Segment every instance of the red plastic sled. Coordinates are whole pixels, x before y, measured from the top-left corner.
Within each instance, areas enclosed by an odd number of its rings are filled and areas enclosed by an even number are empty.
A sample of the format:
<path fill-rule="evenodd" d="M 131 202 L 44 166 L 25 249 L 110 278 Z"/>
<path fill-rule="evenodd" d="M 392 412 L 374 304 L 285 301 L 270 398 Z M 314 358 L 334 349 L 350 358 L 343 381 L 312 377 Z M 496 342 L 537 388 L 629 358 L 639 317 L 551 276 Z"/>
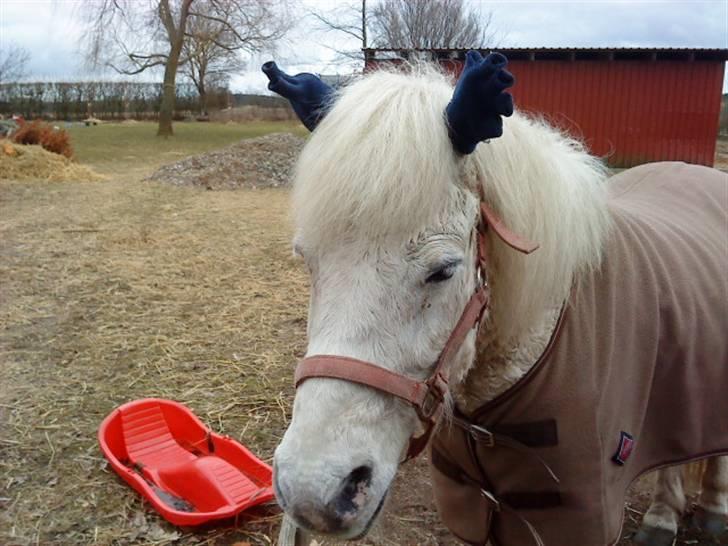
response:
<path fill-rule="evenodd" d="M 194 526 L 213 520 L 229 518 L 250 507 L 273 499 L 271 467 L 256 458 L 248 449 L 229 437 L 211 432 L 185 405 L 169 400 L 152 398 L 130 402 L 113 411 L 101 424 L 98 434 L 101 449 L 115 471 L 138 492 L 145 497 L 164 518 L 175 525 Z"/>

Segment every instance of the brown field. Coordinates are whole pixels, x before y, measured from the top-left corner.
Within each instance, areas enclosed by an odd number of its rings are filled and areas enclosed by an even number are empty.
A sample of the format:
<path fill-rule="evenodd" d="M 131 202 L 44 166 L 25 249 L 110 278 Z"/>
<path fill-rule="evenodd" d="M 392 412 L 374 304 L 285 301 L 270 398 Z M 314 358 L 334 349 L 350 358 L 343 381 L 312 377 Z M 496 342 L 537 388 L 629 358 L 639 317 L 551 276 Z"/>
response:
<path fill-rule="evenodd" d="M 0 180 L 0 403 L 0 545 L 99 544 L 261 545 L 274 543 L 280 519 L 273 506 L 223 526 L 194 531 L 176 528 L 163 521 L 108 469 L 98 449 L 95 434 L 100 421 L 117 405 L 135 398 L 158 396 L 183 401 L 216 431 L 230 434 L 269 462 L 290 416 L 293 364 L 304 350 L 308 290 L 305 269 L 291 256 L 286 189 L 214 191 L 140 181 L 158 165 L 209 148 L 210 138 L 221 146 L 242 137 L 262 134 L 258 129 L 245 133 L 204 123 L 201 137 L 191 138 L 183 125 L 179 143 L 150 140 L 118 149 L 104 149 L 91 132 L 73 136 L 79 158 L 109 179 L 103 182 L 60 182 Z M 359 544 L 386 545 L 407 544 L 456 545 L 434 512 L 426 461 L 421 460 L 402 470 L 389 501 L 390 508 L 370 537 Z M 640 486 L 627 506 L 625 536 L 632 532 L 647 499 Z M 675 544 L 708 544 L 695 534 L 685 534 Z M 109 142 L 119 142 L 105 126 Z M 274 124 L 266 130 L 288 129 Z"/>

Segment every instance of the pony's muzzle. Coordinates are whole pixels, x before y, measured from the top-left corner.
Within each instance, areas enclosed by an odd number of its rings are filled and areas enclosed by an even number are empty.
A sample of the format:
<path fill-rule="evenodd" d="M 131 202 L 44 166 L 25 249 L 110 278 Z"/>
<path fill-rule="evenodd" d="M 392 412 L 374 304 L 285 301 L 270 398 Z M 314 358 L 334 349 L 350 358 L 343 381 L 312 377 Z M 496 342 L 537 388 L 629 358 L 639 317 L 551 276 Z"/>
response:
<path fill-rule="evenodd" d="M 276 464 L 275 490 L 278 501 L 282 508 L 302 527 L 313 532 L 327 534 L 347 534 L 361 525 L 359 518 L 363 509 L 367 504 L 372 476 L 372 470 L 370 466 L 359 466 L 352 470 L 338 485 L 333 494 L 318 499 L 316 494 L 298 492 L 281 475 Z"/>

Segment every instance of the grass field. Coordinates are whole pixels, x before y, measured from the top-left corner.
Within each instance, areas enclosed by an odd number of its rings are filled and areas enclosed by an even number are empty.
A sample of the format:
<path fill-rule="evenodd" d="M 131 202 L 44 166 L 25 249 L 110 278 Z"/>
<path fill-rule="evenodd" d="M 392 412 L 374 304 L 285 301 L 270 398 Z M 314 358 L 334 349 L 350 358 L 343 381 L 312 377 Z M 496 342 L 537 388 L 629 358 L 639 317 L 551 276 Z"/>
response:
<path fill-rule="evenodd" d="M 190 123 L 174 123 L 175 136 L 168 139 L 156 137 L 156 124 L 151 122 L 135 122 L 130 124 L 105 124 L 87 127 L 82 125 L 76 125 L 68 129 L 74 146 L 76 159 L 82 163 L 90 163 L 102 173 L 114 173 L 119 169 L 146 170 L 153 166 L 175 161 L 186 156 L 219 148 L 244 138 L 256 137 L 275 132 L 291 132 L 303 137 L 308 133 L 301 124 L 286 122 L 253 122 L 244 124 Z"/>
<path fill-rule="evenodd" d="M 239 546 L 273 544 L 280 518 L 275 509 L 260 510 L 223 527 L 193 530 L 176 528 L 163 521 L 108 469 L 95 441 L 98 424 L 113 408 L 130 399 L 153 396 L 176 399 L 188 405 L 210 426 L 241 441 L 269 462 L 291 414 L 293 364 L 304 350 L 308 292 L 306 271 L 291 255 L 286 189 L 215 191 L 141 181 L 160 164 L 271 131 L 290 130 L 304 135 L 302 127 L 279 123 L 231 125 L 177 123 L 171 140 L 157 139 L 154 124 L 110 125 L 71 128 L 77 158 L 108 177 L 107 181 L 65 183 L 0 181 L 0 546 L 99 544 L 103 545 L 160 544 Z M 361 545 L 456 545 L 434 511 L 426 461 L 420 459 L 401 470 L 381 523 Z M 634 529 L 647 498 L 638 490 L 625 513 L 627 531 Z M 703 544 L 693 537 L 684 536 L 676 544 Z"/>

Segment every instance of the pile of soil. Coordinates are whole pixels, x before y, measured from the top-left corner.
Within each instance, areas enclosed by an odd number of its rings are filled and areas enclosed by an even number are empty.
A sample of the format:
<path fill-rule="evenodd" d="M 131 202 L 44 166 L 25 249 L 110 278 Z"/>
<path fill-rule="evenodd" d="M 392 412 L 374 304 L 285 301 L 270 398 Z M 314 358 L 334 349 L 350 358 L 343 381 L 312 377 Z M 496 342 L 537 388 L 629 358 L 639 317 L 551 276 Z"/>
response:
<path fill-rule="evenodd" d="M 0 180 L 42 180 L 54 182 L 85 181 L 96 181 L 105 179 L 88 167 L 81 165 L 66 157 L 46 150 L 39 145 L 24 145 L 11 142 L 7 140 L 0 140 Z"/>
<path fill-rule="evenodd" d="M 306 140 L 289 133 L 276 133 L 257 138 L 246 139 L 225 148 L 187 158 L 178 162 L 163 166 L 147 179 L 170 183 L 179 186 L 198 186 L 213 190 L 225 190 L 243 188 L 264 188 L 285 186 L 289 184 L 293 166 Z"/>

